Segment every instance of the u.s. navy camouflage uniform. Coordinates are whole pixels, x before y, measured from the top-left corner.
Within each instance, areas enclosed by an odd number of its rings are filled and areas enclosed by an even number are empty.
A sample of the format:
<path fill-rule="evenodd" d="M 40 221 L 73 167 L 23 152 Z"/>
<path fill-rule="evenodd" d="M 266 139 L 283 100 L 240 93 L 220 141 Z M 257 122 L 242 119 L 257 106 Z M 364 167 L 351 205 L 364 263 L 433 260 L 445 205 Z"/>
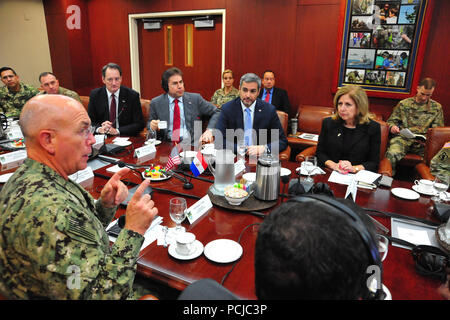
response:
<path fill-rule="evenodd" d="M 29 299 L 37 298 L 66 299 L 124 299 L 133 294 L 132 286 L 136 271 L 136 262 L 144 237 L 133 231 L 123 229 L 113 246 L 109 247 L 109 241 L 104 229 L 112 218 L 117 208 L 106 209 L 78 184 L 65 179 L 49 167 L 31 159 L 26 159 L 3 188 L 0 194 L 0 292 L 8 298 Z"/>
<path fill-rule="evenodd" d="M 440 177 L 443 176 L 450 176 L 450 141 L 443 146 L 443 147 L 432 159 L 430 162 L 430 171 L 432 175 Z"/>
<path fill-rule="evenodd" d="M 15 92 L 10 91 L 7 86 L 0 87 L 0 107 L 1 113 L 5 114 L 8 117 L 19 117 L 22 109 L 25 103 L 34 96 L 40 92 L 37 89 L 30 85 L 25 84 L 20 82 L 20 87 L 19 91 Z"/>
<path fill-rule="evenodd" d="M 238 97 L 239 97 L 239 90 L 234 87 L 232 87 L 231 91 L 227 94 L 225 94 L 224 88 L 223 88 L 216 90 L 214 94 L 211 99 L 211 103 L 217 105 L 220 109 L 223 104 L 224 104 Z"/>
<path fill-rule="evenodd" d="M 426 135 L 428 129 L 432 127 L 437 127 L 444 126 L 443 110 L 439 103 L 431 99 L 429 101 L 429 106 L 426 104 L 420 104 L 415 101 L 415 97 L 410 97 L 399 102 L 399 103 L 394 109 L 387 122 L 391 128 L 394 124 L 400 128 L 407 128 L 416 134 Z M 399 135 L 397 135 L 390 140 L 388 148 L 386 152 L 386 158 L 392 163 L 393 175 L 395 172 L 396 164 L 408 153 L 412 153 L 423 156 L 424 152 L 424 145 L 418 142 L 417 140 L 404 138 Z"/>
<path fill-rule="evenodd" d="M 72 98 L 80 102 L 81 102 L 81 100 L 78 94 L 74 91 L 61 87 L 59 87 L 58 90 L 58 94 L 67 96 Z M 40 95 L 44 94 L 48 94 L 44 91 L 43 91 L 39 93 Z"/>

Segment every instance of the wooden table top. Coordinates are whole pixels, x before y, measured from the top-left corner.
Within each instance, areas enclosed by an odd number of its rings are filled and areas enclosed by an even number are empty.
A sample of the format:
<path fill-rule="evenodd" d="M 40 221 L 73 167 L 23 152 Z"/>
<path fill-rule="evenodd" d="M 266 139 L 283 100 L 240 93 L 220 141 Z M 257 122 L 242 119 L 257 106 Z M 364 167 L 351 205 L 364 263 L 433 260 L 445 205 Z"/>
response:
<path fill-rule="evenodd" d="M 256 299 L 254 291 L 254 249 L 259 225 L 252 225 L 263 222 L 263 218 L 244 212 L 229 210 L 214 206 L 191 226 L 186 219 L 182 224 L 186 230 L 195 234 L 197 239 L 205 245 L 211 241 L 218 239 L 230 239 L 236 241 L 241 237 L 240 243 L 243 248 L 243 254 L 225 281 L 223 285 L 242 299 Z M 140 252 L 138 262 L 138 272 L 144 275 L 160 281 L 174 288 L 181 290 L 194 281 L 204 278 L 211 278 L 220 283 L 223 277 L 231 270 L 233 263 L 221 264 L 208 260 L 203 254 L 193 260 L 185 261 L 178 260 L 170 256 L 167 248 L 157 245 L 155 241 Z M 414 268 L 414 262 L 410 251 L 390 245 L 387 257 L 383 264 L 383 282 L 390 291 L 394 300 L 403 299 L 442 299 L 437 290 L 440 281 L 418 275 Z M 437 221 L 426 211 L 432 204 L 429 196 L 422 196 L 416 201 L 404 200 L 393 196 L 389 189 L 381 187 L 374 190 L 358 189 L 356 203 L 363 207 Z M 192 179 L 195 188 L 189 190 L 183 189 L 183 182 L 174 178 L 159 182 L 152 182 L 151 186 L 164 188 L 201 197 L 205 195 L 212 184 L 213 176 L 201 176 L 212 180 L 209 182 Z M 176 196 L 154 191 L 153 199 L 163 220 L 163 225 L 170 227 L 176 226 L 169 216 L 169 199 Z M 171 148 L 170 144 L 164 143 L 155 147 L 157 151 L 154 159 L 144 164 L 166 164 Z M 133 153 L 134 148 L 140 147 L 144 142 L 142 138 L 132 138 L 134 144 L 126 148 L 127 152 L 114 156 L 128 163 L 136 163 Z M 327 182 L 330 186 L 337 198 L 345 195 L 346 186 L 328 182 L 330 171 L 323 175 L 314 176 L 315 182 Z M 96 176 L 92 185 L 85 188 L 97 199 L 106 180 Z M 297 163 L 285 161 L 281 165 L 291 170 L 291 178 L 296 178 L 295 170 Z M 392 187 L 411 188 L 412 183 L 401 181 L 394 181 Z M 135 183 L 141 183 L 141 178 L 131 172 L 126 178 Z M 390 229 L 390 219 L 377 217 L 377 220 Z M 95 171 L 105 176 L 113 176 L 105 170 L 108 166 Z M 188 207 L 196 203 L 196 199 L 186 198 Z M 119 208 L 116 217 L 124 214 L 125 208 Z M 255 171 L 255 166 L 247 166 L 247 171 Z M 261 212 L 268 214 L 273 208 Z M 279 191 L 283 191 L 282 184 Z"/>

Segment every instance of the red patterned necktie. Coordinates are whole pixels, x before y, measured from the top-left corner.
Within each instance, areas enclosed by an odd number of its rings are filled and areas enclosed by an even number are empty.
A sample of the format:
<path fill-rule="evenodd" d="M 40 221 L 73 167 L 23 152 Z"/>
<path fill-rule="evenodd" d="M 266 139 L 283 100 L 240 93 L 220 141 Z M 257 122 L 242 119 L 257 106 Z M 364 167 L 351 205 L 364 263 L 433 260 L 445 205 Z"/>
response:
<path fill-rule="evenodd" d="M 177 142 L 181 141 L 180 140 L 180 121 L 181 123 L 180 116 L 180 110 L 179 106 L 178 101 L 176 98 L 174 101 L 175 104 L 174 109 L 173 122 L 172 137 L 172 141 Z"/>
<path fill-rule="evenodd" d="M 270 99 L 270 91 L 266 91 L 265 101 L 269 103 Z"/>
<path fill-rule="evenodd" d="M 112 127 L 115 128 L 116 126 L 116 104 L 115 95 L 113 94 L 111 95 L 110 112 L 110 122 L 112 123 Z"/>

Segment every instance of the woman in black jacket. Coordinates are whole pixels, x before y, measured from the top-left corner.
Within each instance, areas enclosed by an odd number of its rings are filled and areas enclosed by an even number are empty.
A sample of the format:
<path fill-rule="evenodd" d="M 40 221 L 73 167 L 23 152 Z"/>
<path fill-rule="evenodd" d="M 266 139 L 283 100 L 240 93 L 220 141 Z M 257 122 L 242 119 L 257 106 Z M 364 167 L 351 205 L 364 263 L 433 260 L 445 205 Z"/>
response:
<path fill-rule="evenodd" d="M 316 154 L 319 166 L 325 166 L 341 173 L 356 173 L 361 170 L 366 170 L 377 172 L 379 163 L 381 137 L 380 124 L 370 119 L 374 117 L 369 112 L 369 104 L 367 96 L 364 90 L 358 86 L 345 86 L 338 90 L 334 98 L 334 104 L 336 111 L 332 117 L 326 118 L 323 121 L 318 143 Z"/>

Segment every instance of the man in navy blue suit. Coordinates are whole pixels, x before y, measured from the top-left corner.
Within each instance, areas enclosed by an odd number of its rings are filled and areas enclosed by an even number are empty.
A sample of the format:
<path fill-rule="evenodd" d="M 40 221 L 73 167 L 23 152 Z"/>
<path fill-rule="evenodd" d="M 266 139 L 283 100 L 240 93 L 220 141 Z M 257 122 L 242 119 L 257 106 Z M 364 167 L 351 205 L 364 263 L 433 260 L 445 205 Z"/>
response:
<path fill-rule="evenodd" d="M 96 132 L 101 134 L 105 133 L 111 135 L 130 135 L 134 136 L 138 135 L 145 126 L 145 121 L 143 116 L 139 93 L 127 87 L 121 85 L 122 81 L 122 71 L 119 65 L 113 63 L 109 63 L 102 68 L 102 80 L 105 86 L 91 90 L 88 108 L 88 114 L 93 125 L 97 127 Z"/>
<path fill-rule="evenodd" d="M 288 96 L 287 91 L 281 88 L 275 87 L 275 75 L 274 71 L 270 70 L 266 70 L 263 74 L 262 83 L 263 87 L 259 94 L 259 98 L 275 106 L 277 110 L 285 112 L 289 115 L 291 111 L 291 105 Z"/>
<path fill-rule="evenodd" d="M 236 140 L 243 140 L 247 148 L 247 152 L 249 156 L 259 156 L 268 149 L 273 154 L 277 154 L 287 148 L 287 140 L 274 106 L 258 98 L 261 87 L 261 80 L 255 73 L 247 73 L 240 78 L 239 97 L 223 105 L 216 127 L 216 135 L 221 132 L 223 139 L 223 146 L 228 148 L 233 147 L 236 151 Z M 216 137 L 216 145 L 221 140 Z"/>

